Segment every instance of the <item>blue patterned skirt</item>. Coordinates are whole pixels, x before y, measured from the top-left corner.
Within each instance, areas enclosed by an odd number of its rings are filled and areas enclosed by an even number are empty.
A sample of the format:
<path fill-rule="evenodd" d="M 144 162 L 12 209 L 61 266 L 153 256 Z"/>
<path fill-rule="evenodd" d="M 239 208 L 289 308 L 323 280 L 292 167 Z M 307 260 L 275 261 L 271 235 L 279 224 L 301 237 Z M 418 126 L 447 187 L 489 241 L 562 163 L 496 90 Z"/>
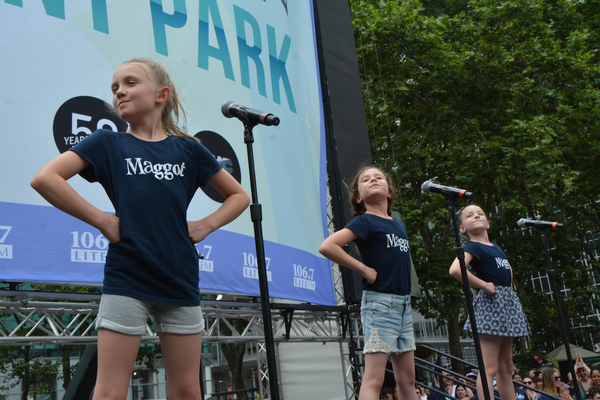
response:
<path fill-rule="evenodd" d="M 483 290 L 480 290 L 473 303 L 476 324 L 478 333 L 498 336 L 511 337 L 531 336 L 531 333 L 529 325 L 518 297 L 511 287 L 499 286 L 495 286 L 496 291 L 494 295 L 490 296 L 486 294 Z M 470 320 L 468 317 L 464 329 L 471 332 Z"/>

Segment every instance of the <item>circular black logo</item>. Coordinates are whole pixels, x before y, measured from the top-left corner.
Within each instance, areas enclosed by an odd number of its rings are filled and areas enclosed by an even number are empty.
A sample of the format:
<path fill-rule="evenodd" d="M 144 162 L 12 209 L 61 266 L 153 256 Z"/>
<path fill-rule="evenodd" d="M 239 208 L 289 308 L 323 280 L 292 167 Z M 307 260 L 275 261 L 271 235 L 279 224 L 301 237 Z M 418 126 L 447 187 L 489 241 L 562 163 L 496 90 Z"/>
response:
<path fill-rule="evenodd" d="M 71 99 L 62 104 L 56 113 L 53 124 L 53 131 L 55 142 L 60 153 L 65 152 L 98 129 L 109 129 L 114 131 L 125 132 L 127 129 L 127 123 L 120 118 L 116 113 L 111 112 L 112 108 L 110 105 L 100 99 L 88 96 L 79 96 Z"/>
<path fill-rule="evenodd" d="M 211 131 L 200 131 L 194 136 L 201 140 L 202 144 L 212 153 L 223 168 L 225 170 L 231 174 L 240 184 L 241 182 L 241 171 L 238 159 L 233 149 L 228 142 L 228 141 L 218 134 Z M 212 185 L 209 184 L 201 188 L 206 195 L 213 200 L 218 202 L 223 203 L 225 199 Z"/>

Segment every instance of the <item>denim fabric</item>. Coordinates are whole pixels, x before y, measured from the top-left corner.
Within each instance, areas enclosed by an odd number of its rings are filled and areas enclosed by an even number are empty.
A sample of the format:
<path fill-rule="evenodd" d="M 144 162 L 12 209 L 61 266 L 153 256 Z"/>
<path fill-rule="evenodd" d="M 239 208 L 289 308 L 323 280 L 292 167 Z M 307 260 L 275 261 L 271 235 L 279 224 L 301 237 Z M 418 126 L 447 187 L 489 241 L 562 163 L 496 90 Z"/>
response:
<path fill-rule="evenodd" d="M 361 318 L 364 335 L 364 343 L 363 353 L 381 352 L 386 353 L 399 353 L 416 350 L 411 311 L 411 300 L 410 295 L 396 295 L 364 290 L 361 305 Z"/>

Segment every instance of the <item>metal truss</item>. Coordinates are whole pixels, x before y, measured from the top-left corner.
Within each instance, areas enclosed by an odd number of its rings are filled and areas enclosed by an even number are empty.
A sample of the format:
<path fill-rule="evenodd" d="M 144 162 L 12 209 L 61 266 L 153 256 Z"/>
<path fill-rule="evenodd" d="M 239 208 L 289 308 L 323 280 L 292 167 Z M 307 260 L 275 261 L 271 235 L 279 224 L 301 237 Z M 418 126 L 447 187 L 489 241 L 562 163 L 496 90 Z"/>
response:
<path fill-rule="evenodd" d="M 32 301 L 29 296 L 50 298 L 52 294 L 0 291 L 9 301 L 0 301 L 0 346 L 96 344 L 97 340 L 96 331 L 94 327 L 98 312 L 100 295 L 86 295 L 82 302 L 64 301 L 70 298 L 81 299 L 81 295 L 58 295 L 63 302 L 53 301 Z M 275 343 L 290 342 L 338 342 L 340 347 L 346 399 L 356 399 L 358 373 L 356 366 L 362 362 L 355 360 L 358 352 L 352 351 L 359 336 L 360 322 L 358 307 L 333 306 L 329 307 L 300 304 L 273 303 L 271 307 L 272 325 Z M 256 342 L 258 346 L 257 365 L 260 376 L 259 387 L 261 398 L 269 398 L 269 377 L 264 340 L 264 324 L 260 303 L 238 302 L 203 301 L 205 324 L 203 343 Z M 158 343 L 159 339 L 152 323 L 148 323 L 141 343 Z"/>
<path fill-rule="evenodd" d="M 25 298 L 19 301 L 0 301 L 0 312 L 3 316 L 0 320 L 0 345 L 10 346 L 29 345 L 87 344 L 96 342 L 94 326 L 99 306 L 99 296 L 93 295 L 97 300 L 82 302 L 58 302 L 30 301 L 26 292 L 19 292 L 18 295 Z M 348 322 L 358 317 L 358 310 L 339 306 L 329 307 L 279 303 L 271 305 L 272 313 L 272 325 L 275 342 L 345 342 L 349 341 L 348 327 L 352 325 Z M 264 342 L 264 323 L 259 303 L 203 301 L 203 308 L 206 325 L 203 341 L 209 343 L 234 342 Z M 149 323 L 141 342 L 149 343 L 158 342 L 158 337 L 154 330 L 153 324 Z"/>

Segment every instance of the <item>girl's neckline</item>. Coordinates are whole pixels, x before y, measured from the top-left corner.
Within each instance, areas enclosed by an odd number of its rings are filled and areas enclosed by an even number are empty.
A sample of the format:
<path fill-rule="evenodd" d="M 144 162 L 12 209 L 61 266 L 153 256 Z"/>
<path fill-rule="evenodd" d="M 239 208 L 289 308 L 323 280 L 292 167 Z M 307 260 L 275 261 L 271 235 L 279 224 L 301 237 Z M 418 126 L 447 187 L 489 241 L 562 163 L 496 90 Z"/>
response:
<path fill-rule="evenodd" d="M 162 139 L 158 140 L 146 140 L 138 137 L 130 132 L 126 132 L 126 134 L 135 139 L 142 142 L 147 143 L 159 143 L 169 139 L 171 137 L 168 135 L 166 135 L 166 137 Z"/>
<path fill-rule="evenodd" d="M 380 218 L 388 220 L 393 220 L 393 217 L 389 216 L 383 217 L 385 216 L 380 216 L 380 215 L 367 212 L 366 212 L 362 215 L 366 214 L 374 216 Z"/>
<path fill-rule="evenodd" d="M 484 243 L 479 241 L 472 241 L 470 242 L 477 243 L 478 243 L 485 246 L 492 247 L 494 246 L 494 243 L 490 242 L 488 245 L 488 243 Z"/>

